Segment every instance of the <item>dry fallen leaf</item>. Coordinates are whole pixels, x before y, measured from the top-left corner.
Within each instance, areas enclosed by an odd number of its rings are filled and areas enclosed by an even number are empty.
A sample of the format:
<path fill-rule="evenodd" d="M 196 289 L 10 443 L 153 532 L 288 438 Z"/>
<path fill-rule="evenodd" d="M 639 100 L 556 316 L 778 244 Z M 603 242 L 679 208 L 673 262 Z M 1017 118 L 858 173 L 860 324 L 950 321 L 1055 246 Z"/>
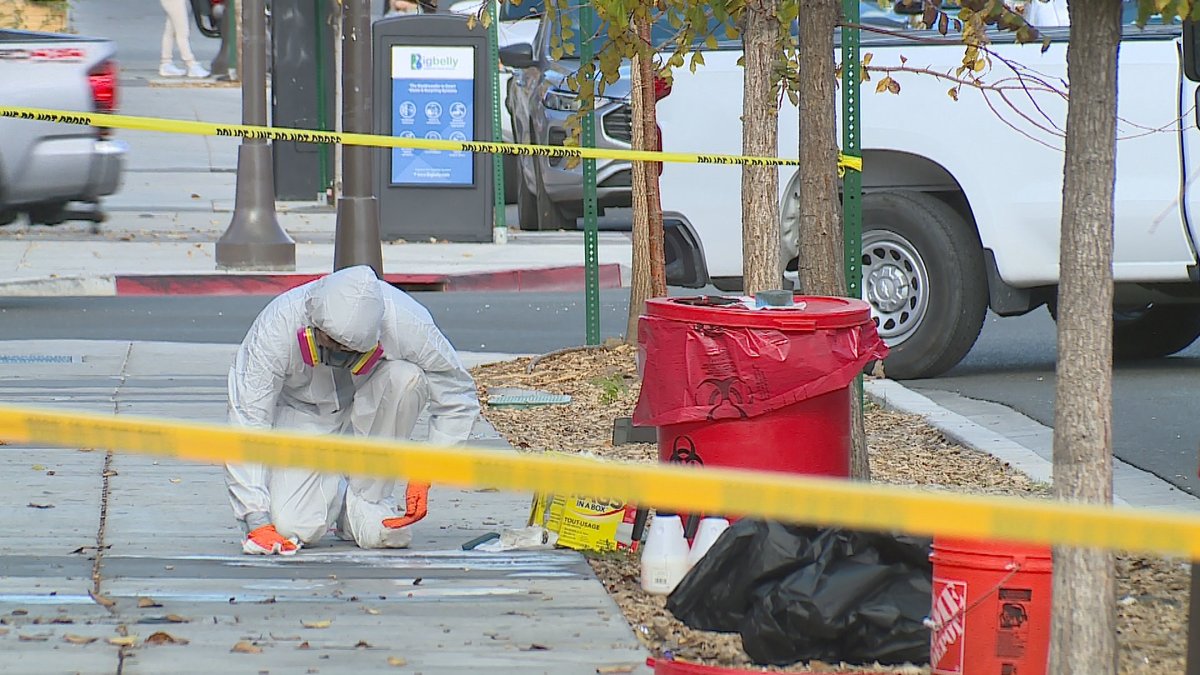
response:
<path fill-rule="evenodd" d="M 363 649 L 370 649 L 372 646 L 364 640 L 359 640 L 354 647 L 356 649 L 362 648 Z"/>
<path fill-rule="evenodd" d="M 363 609 L 367 614 L 372 615 L 380 615 L 381 611 L 377 609 L 368 607 Z"/>
<path fill-rule="evenodd" d="M 19 641 L 26 642 L 43 642 L 48 641 L 50 634 L 18 634 Z"/>
<path fill-rule="evenodd" d="M 45 466 L 38 464 L 32 465 L 32 469 L 38 471 L 43 471 L 47 468 Z"/>
<path fill-rule="evenodd" d="M 315 629 L 322 629 L 330 627 L 333 621 L 329 620 L 318 620 L 316 621 L 302 621 L 302 626 L 306 628 Z"/>
<path fill-rule="evenodd" d="M 68 643 L 78 645 L 94 643 L 99 638 L 70 634 L 66 634 L 64 637 L 64 641 Z"/>
<path fill-rule="evenodd" d="M 388 656 L 387 662 L 390 666 L 397 667 L 401 667 L 407 665 L 407 661 L 403 658 L 392 656 Z"/>
<path fill-rule="evenodd" d="M 168 480 L 170 481 L 168 482 L 175 484 L 181 483 L 181 479 L 179 478 L 173 478 Z"/>
<path fill-rule="evenodd" d="M 186 618 L 175 614 L 168 614 L 165 618 L 168 622 L 175 623 L 187 623 L 190 621 Z"/>
<path fill-rule="evenodd" d="M 185 645 L 190 642 L 186 639 L 176 637 L 163 631 L 159 631 L 152 634 L 146 638 L 145 643 L 157 645 L 164 644 L 176 644 Z"/>
<path fill-rule="evenodd" d="M 264 650 L 248 641 L 240 641 L 235 644 L 231 650 L 233 653 L 256 654 L 260 653 Z"/>
<path fill-rule="evenodd" d="M 105 596 L 97 594 L 93 591 L 89 589 L 89 596 L 97 603 L 107 608 L 112 608 L 116 603 L 111 599 Z"/>
<path fill-rule="evenodd" d="M 138 601 L 138 608 L 157 608 L 162 607 L 162 605 L 149 597 L 140 597 Z"/>
<path fill-rule="evenodd" d="M 125 647 L 130 647 L 135 645 L 137 641 L 137 636 L 133 635 L 127 635 L 129 636 L 114 637 L 107 640 L 108 643 L 116 646 Z"/>

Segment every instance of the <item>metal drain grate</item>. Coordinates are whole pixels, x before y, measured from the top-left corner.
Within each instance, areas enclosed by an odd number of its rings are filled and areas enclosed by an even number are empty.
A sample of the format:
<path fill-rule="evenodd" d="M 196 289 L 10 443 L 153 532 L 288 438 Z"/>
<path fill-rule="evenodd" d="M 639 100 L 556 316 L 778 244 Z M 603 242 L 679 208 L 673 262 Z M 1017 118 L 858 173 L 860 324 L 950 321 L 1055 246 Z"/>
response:
<path fill-rule="evenodd" d="M 73 363 L 75 360 L 75 356 L 61 355 L 0 355 L 0 365 L 54 364 Z"/>
<path fill-rule="evenodd" d="M 495 407 L 526 407 L 548 405 L 560 405 L 570 403 L 571 396 L 537 392 L 535 393 L 509 394 L 488 397 L 488 405 Z"/>

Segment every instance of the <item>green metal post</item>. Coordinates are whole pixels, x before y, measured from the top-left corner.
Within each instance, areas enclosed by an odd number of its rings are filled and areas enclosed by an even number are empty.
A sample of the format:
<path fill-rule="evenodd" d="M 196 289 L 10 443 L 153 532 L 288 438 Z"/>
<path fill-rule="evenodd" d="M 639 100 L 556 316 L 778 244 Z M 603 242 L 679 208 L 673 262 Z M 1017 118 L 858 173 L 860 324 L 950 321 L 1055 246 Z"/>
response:
<path fill-rule="evenodd" d="M 600 345 L 598 246 L 596 168 L 595 159 L 583 159 L 584 209 L 585 233 L 584 239 L 585 255 L 585 292 L 586 340 L 588 345 Z M 581 7 L 580 14 L 578 37 L 581 66 L 587 66 L 585 82 L 581 83 L 581 88 L 586 87 L 589 92 L 595 93 L 595 70 L 593 66 L 593 47 L 591 40 L 594 30 L 594 7 L 589 0 Z M 595 148 L 594 97 L 588 96 L 582 119 L 582 147 Z"/>
<path fill-rule="evenodd" d="M 490 0 L 488 6 L 490 20 L 488 32 L 489 38 L 489 47 L 492 119 L 492 142 L 503 142 L 502 131 L 500 96 L 498 41 L 498 0 Z M 499 243 L 507 243 L 507 232 L 503 161 L 504 155 L 493 153 L 492 159 L 494 198 L 494 242 Z"/>
<path fill-rule="evenodd" d="M 860 19 L 859 0 L 843 0 L 844 23 L 848 24 L 841 29 L 842 74 L 842 153 L 853 158 L 861 155 L 859 108 L 861 78 L 860 67 L 860 30 L 856 27 Z M 861 194 L 862 180 L 860 172 L 846 169 L 843 178 L 843 225 L 845 270 L 847 297 L 862 298 L 861 242 L 862 230 Z M 863 382 L 861 374 L 855 381 L 855 388 L 861 405 L 863 397 Z"/>
<path fill-rule="evenodd" d="M 332 131 L 327 108 L 328 100 L 326 88 L 331 82 L 328 77 L 329 68 L 326 35 L 331 28 L 325 20 L 330 14 L 324 10 L 326 3 L 322 0 L 313 0 L 313 10 L 316 17 L 315 26 L 316 61 L 317 129 L 324 131 Z M 322 194 L 332 184 L 331 158 L 332 145 L 320 144 L 317 148 L 319 160 L 319 182 Z"/>

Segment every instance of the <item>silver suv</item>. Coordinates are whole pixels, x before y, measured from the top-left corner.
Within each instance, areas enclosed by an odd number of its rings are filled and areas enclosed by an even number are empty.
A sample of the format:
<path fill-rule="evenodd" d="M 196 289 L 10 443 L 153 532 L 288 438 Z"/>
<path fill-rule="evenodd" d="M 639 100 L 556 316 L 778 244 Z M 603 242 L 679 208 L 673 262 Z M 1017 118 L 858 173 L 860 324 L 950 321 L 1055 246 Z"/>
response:
<path fill-rule="evenodd" d="M 566 79 L 579 68 L 578 55 L 566 55 L 558 59 L 552 58 L 550 46 L 551 32 L 559 29 L 560 23 L 543 20 L 532 44 L 514 42 L 501 50 L 501 62 L 513 72 L 505 105 L 512 118 L 514 142 L 543 145 L 562 145 L 568 136 L 566 122 L 579 108 L 578 98 L 567 86 Z M 549 230 L 576 229 L 576 220 L 582 216 L 583 185 L 581 163 L 569 169 L 564 158 L 519 157 L 517 163 L 517 198 L 520 230 Z M 630 89 L 629 70 L 625 64 L 618 81 L 606 87 L 603 97 L 595 97 L 596 148 L 631 148 L 631 108 L 628 101 Z M 631 207 L 631 167 L 628 161 L 597 160 L 597 194 L 599 209 Z"/>

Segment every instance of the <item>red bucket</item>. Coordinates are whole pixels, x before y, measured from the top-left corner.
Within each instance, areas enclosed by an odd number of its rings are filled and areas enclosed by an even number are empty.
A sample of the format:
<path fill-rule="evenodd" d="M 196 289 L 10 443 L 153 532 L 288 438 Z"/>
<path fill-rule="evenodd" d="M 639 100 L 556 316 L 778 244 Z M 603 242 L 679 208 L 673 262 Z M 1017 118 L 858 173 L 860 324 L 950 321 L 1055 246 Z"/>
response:
<path fill-rule="evenodd" d="M 932 625 L 930 662 L 933 675 L 961 675 L 1015 673 L 1022 675 L 1046 675 L 1049 650 L 1052 588 L 1052 560 L 1050 548 L 999 542 L 935 538 L 930 557 L 933 564 L 931 621 Z"/>

